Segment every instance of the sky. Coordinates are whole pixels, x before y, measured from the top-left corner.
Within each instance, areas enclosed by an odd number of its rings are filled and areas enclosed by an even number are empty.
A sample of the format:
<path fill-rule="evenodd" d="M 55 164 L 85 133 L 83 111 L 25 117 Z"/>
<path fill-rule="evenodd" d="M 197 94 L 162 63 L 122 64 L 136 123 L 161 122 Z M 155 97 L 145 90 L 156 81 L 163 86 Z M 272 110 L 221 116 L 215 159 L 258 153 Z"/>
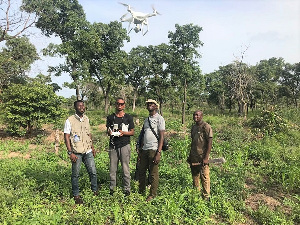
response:
<path fill-rule="evenodd" d="M 203 28 L 199 35 L 200 39 L 204 44 L 198 49 L 202 57 L 198 60 L 203 74 L 218 70 L 219 66 L 224 66 L 230 63 L 237 58 L 245 51 L 243 61 L 250 65 L 256 65 L 261 60 L 268 59 L 274 57 L 282 57 L 287 63 L 295 63 L 300 62 L 300 0 L 184 0 L 122 0 L 118 1 L 108 0 L 79 0 L 86 14 L 87 20 L 92 23 L 97 22 L 108 23 L 117 20 L 127 12 L 127 8 L 118 2 L 129 4 L 136 11 L 147 13 L 152 13 L 152 4 L 158 12 L 162 14 L 149 18 L 149 32 L 144 37 L 140 32 L 136 33 L 132 30 L 129 34 L 130 38 L 130 42 L 124 42 L 124 50 L 129 52 L 131 48 L 138 46 L 158 45 L 162 43 L 169 43 L 168 32 L 175 32 L 175 24 L 183 25 L 192 23 Z M 42 59 L 33 64 L 30 76 L 34 76 L 39 73 L 47 74 L 48 65 L 55 66 L 64 59 L 42 57 Z M 60 43 L 57 38 L 46 38 L 37 32 L 31 39 L 39 51 L 50 43 Z M 70 76 L 66 74 L 60 77 L 52 77 L 52 81 L 60 85 L 64 82 L 71 82 Z M 69 97 L 75 94 L 75 90 L 64 88 L 57 94 L 65 97 Z M 123 27 L 127 29 L 129 23 L 123 23 Z"/>

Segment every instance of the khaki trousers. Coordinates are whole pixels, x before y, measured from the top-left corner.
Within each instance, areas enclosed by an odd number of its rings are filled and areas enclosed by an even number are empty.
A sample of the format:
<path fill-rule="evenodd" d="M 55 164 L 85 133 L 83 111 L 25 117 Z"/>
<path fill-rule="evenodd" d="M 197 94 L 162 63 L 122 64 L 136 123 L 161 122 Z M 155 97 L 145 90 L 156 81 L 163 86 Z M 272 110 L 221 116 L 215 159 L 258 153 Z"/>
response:
<path fill-rule="evenodd" d="M 204 199 L 209 198 L 210 192 L 210 178 L 209 174 L 210 172 L 209 167 L 208 165 L 202 166 L 204 165 L 198 165 L 194 166 L 191 166 L 191 170 L 193 182 L 193 186 L 198 190 L 200 191 L 201 190 L 200 185 L 200 181 L 201 179 L 201 184 L 203 189 L 202 192 Z"/>
<path fill-rule="evenodd" d="M 153 161 L 154 156 L 155 158 L 156 150 L 143 150 L 142 149 L 141 154 L 139 173 L 139 192 L 141 193 L 145 192 L 146 186 L 146 173 L 149 167 L 150 169 L 150 179 L 151 185 L 150 192 L 149 196 L 155 197 L 157 194 L 158 185 L 159 181 L 159 173 L 158 164 L 154 164 Z"/>

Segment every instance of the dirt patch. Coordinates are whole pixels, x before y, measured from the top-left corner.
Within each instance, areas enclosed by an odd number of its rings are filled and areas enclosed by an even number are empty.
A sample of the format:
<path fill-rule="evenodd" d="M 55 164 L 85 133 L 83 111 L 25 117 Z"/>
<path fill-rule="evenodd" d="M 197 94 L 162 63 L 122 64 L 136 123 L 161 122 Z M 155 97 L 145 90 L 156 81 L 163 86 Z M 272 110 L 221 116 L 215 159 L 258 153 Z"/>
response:
<path fill-rule="evenodd" d="M 98 125 L 99 132 L 100 131 L 106 131 L 107 130 L 106 125 L 107 124 L 102 124 Z"/>
<path fill-rule="evenodd" d="M 245 200 L 246 206 L 248 206 L 253 210 L 257 210 L 262 203 L 265 205 L 267 205 L 269 209 L 273 210 L 277 207 L 282 205 L 281 204 L 279 201 L 272 197 L 268 196 L 264 194 L 261 194 L 257 193 L 259 194 L 254 194 L 250 196 Z"/>
<path fill-rule="evenodd" d="M 0 154 L 0 159 L 4 159 L 17 158 L 30 159 L 31 157 L 32 156 L 28 153 L 26 154 L 22 154 L 18 152 L 11 152 L 7 155 L 4 155 L 1 151 Z"/>

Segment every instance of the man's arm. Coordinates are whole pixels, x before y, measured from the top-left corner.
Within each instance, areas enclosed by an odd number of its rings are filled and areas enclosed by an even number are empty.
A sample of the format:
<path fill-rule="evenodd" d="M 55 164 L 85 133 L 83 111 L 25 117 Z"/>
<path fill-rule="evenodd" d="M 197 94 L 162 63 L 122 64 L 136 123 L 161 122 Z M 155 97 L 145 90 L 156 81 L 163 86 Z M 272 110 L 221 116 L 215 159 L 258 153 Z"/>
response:
<path fill-rule="evenodd" d="M 160 130 L 159 133 L 159 137 L 158 148 L 158 152 L 161 152 L 163 144 L 164 139 L 164 135 L 165 131 L 164 130 Z"/>
<path fill-rule="evenodd" d="M 72 152 L 72 153 L 70 154 L 70 158 L 72 162 L 76 162 L 76 161 L 78 157 L 73 153 L 72 150 L 71 145 L 70 134 L 66 133 L 64 133 L 64 137 L 66 148 L 67 146 L 67 151 L 70 152 Z"/>
<path fill-rule="evenodd" d="M 209 158 L 210 153 L 212 148 L 212 137 L 209 137 L 208 140 L 208 142 L 206 154 L 204 158 L 203 159 L 203 164 L 208 164 Z"/>
<path fill-rule="evenodd" d="M 90 133 L 89 135 L 91 139 L 91 145 L 92 151 L 94 158 L 96 156 L 96 152 L 94 148 L 92 138 L 92 134 Z"/>
<path fill-rule="evenodd" d="M 162 148 L 164 139 L 164 135 L 165 131 L 164 130 L 160 130 L 159 133 L 159 137 L 158 148 L 153 162 L 156 164 L 158 164 L 160 161 Z"/>

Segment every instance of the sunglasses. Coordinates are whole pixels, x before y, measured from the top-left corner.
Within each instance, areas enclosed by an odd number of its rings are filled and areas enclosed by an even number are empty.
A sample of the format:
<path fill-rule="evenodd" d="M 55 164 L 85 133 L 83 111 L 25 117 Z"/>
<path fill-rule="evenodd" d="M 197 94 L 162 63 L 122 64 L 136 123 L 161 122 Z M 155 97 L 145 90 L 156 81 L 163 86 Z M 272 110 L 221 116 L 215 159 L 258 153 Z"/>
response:
<path fill-rule="evenodd" d="M 117 101 L 116 105 L 121 105 L 122 106 L 126 104 L 124 103 L 118 103 Z"/>

